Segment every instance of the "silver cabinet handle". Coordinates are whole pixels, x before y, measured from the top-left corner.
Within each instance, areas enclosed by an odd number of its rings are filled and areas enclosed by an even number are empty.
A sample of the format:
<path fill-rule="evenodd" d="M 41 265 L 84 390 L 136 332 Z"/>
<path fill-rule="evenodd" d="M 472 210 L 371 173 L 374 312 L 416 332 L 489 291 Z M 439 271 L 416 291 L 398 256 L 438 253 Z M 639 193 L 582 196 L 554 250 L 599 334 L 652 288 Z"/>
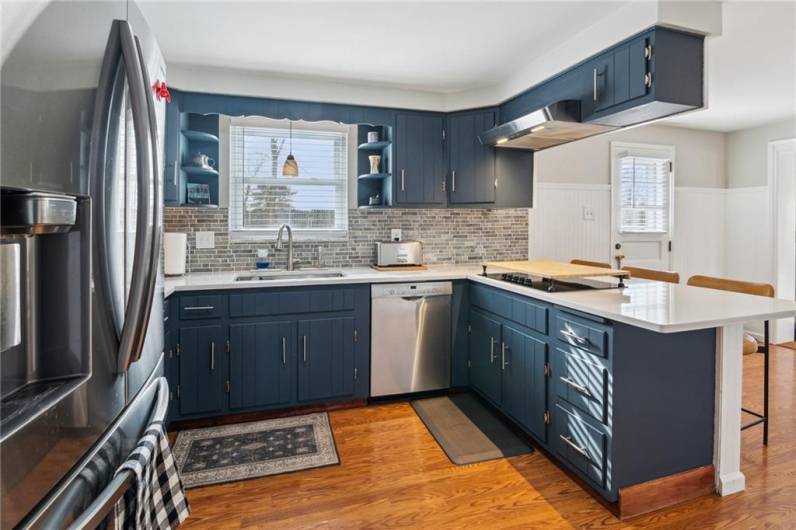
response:
<path fill-rule="evenodd" d="M 582 337 L 567 329 L 563 329 L 559 332 L 566 337 L 571 339 L 580 344 L 585 345 L 589 345 L 590 343 L 589 339 L 585 337 Z"/>
<path fill-rule="evenodd" d="M 501 368 L 503 371 L 508 364 L 509 366 L 509 362 L 506 361 L 506 350 L 508 349 L 505 344 L 505 342 L 501 342 L 501 358 L 502 364 Z"/>
<path fill-rule="evenodd" d="M 493 364 L 495 359 L 495 350 L 494 352 L 495 346 L 495 341 L 494 337 L 490 337 L 490 363 Z"/>
<path fill-rule="evenodd" d="M 593 101 L 596 102 L 598 101 L 597 84 L 597 68 L 593 68 Z"/>
<path fill-rule="evenodd" d="M 562 434 L 559 435 L 562 440 L 574 450 L 586 458 L 586 459 L 591 460 L 588 452 L 586 448 L 578 446 L 569 436 L 565 436 Z"/>
<path fill-rule="evenodd" d="M 286 337 L 282 337 L 282 365 L 285 366 L 286 364 Z"/>
<path fill-rule="evenodd" d="M 648 88 L 652 86 L 652 74 L 648 72 L 644 76 L 644 85 Z"/>
<path fill-rule="evenodd" d="M 405 191 L 405 171 L 403 168 L 401 171 L 401 191 Z"/>
<path fill-rule="evenodd" d="M 173 183 L 174 187 L 178 187 L 178 183 L 179 165 L 177 159 L 175 159 L 174 162 L 173 179 Z"/>
<path fill-rule="evenodd" d="M 303 362 L 306 364 L 308 361 L 308 352 L 307 337 L 305 334 L 303 337 Z"/>
<path fill-rule="evenodd" d="M 455 194 L 456 188 L 456 183 L 455 170 L 452 170 L 452 192 L 454 192 Z"/>
<path fill-rule="evenodd" d="M 571 387 L 577 391 L 587 396 L 591 397 L 591 393 L 587 387 L 583 385 L 576 382 L 568 377 L 560 377 L 560 380 L 567 385 Z"/>
<path fill-rule="evenodd" d="M 210 349 L 210 371 L 214 371 L 215 367 L 215 342 L 211 340 Z"/>
<path fill-rule="evenodd" d="M 183 308 L 183 310 L 188 311 L 210 311 L 214 309 L 214 306 L 210 305 L 206 305 L 208 306 L 187 306 Z"/>

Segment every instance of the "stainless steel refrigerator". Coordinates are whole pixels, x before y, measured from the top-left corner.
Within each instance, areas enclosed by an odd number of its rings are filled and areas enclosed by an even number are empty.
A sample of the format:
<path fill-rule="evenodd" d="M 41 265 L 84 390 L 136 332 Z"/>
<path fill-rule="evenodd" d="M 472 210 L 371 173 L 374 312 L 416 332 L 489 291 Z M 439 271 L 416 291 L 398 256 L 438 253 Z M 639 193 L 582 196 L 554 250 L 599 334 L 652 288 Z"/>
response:
<path fill-rule="evenodd" d="M 1 527 L 65 527 L 74 522 L 91 527 L 101 523 L 126 485 L 114 480 L 114 472 L 138 440 L 147 423 L 164 415 L 169 392 L 163 373 L 162 275 L 160 270 L 163 136 L 166 103 L 157 97 L 151 85 L 165 78 L 165 63 L 152 33 L 134 2 L 67 2 L 31 3 L 20 20 L 30 20 L 25 28 L 18 27 L 12 47 L 3 50 L 0 101 L 0 185 L 2 189 L 0 235 L 2 267 L 0 335 L 2 418 L 0 429 Z"/>

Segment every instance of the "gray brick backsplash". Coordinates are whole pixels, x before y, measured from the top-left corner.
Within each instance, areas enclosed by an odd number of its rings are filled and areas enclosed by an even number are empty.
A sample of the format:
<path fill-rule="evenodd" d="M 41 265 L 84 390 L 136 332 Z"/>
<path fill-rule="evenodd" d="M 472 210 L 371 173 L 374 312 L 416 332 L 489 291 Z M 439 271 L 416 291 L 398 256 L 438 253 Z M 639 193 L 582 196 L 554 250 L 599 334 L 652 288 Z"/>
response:
<path fill-rule="evenodd" d="M 375 242 L 389 239 L 390 229 L 399 228 L 405 240 L 418 240 L 422 242 L 425 264 L 463 263 L 490 260 L 526 259 L 528 252 L 528 208 L 511 209 L 419 209 L 349 210 L 348 240 L 335 241 L 294 241 L 294 258 L 302 261 L 301 266 L 347 267 L 367 265 L 375 261 Z M 189 255 L 188 272 L 210 272 L 253 269 L 257 249 L 268 249 L 270 259 L 274 267 L 285 267 L 286 251 L 275 251 L 275 240 L 253 241 L 230 240 L 228 232 L 228 210 L 224 208 L 212 208 L 165 207 L 164 212 L 166 232 L 184 232 L 188 234 Z M 194 234 L 198 230 L 215 232 L 215 249 L 196 249 Z"/>

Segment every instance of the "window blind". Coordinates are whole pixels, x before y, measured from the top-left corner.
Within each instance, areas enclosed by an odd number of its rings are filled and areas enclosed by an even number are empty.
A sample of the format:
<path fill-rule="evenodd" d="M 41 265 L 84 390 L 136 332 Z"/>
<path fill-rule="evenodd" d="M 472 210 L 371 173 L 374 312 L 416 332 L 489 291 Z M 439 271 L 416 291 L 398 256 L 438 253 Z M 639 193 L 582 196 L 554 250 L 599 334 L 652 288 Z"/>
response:
<path fill-rule="evenodd" d="M 670 159 L 630 156 L 626 156 L 619 159 L 620 168 L 620 231 L 624 233 L 665 233 L 669 232 L 670 200 Z"/>
<path fill-rule="evenodd" d="M 289 224 L 295 235 L 320 239 L 345 237 L 347 230 L 347 133 L 339 131 L 308 130 L 292 129 L 292 152 L 299 165 L 299 177 L 282 176 L 283 165 L 290 152 L 290 134 L 289 129 L 235 125 L 230 125 L 230 229 L 235 232 L 255 235 L 260 232 L 277 230 L 281 224 Z"/>

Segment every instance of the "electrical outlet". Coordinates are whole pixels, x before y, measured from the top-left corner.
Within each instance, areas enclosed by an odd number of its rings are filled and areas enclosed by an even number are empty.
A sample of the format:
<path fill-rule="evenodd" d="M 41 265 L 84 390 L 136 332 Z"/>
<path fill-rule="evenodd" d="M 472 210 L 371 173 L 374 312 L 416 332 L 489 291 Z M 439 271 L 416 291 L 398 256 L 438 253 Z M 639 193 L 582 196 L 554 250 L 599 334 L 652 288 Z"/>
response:
<path fill-rule="evenodd" d="M 195 232 L 196 244 L 196 249 L 213 249 L 215 246 L 214 236 L 214 232 Z"/>
<path fill-rule="evenodd" d="M 582 216 L 583 220 L 588 221 L 594 221 L 595 219 L 595 215 L 594 208 L 592 207 L 587 206 L 583 206 L 582 211 Z"/>
<path fill-rule="evenodd" d="M 391 233 L 390 237 L 391 241 L 401 241 L 402 237 L 402 230 L 400 229 L 391 229 Z"/>

